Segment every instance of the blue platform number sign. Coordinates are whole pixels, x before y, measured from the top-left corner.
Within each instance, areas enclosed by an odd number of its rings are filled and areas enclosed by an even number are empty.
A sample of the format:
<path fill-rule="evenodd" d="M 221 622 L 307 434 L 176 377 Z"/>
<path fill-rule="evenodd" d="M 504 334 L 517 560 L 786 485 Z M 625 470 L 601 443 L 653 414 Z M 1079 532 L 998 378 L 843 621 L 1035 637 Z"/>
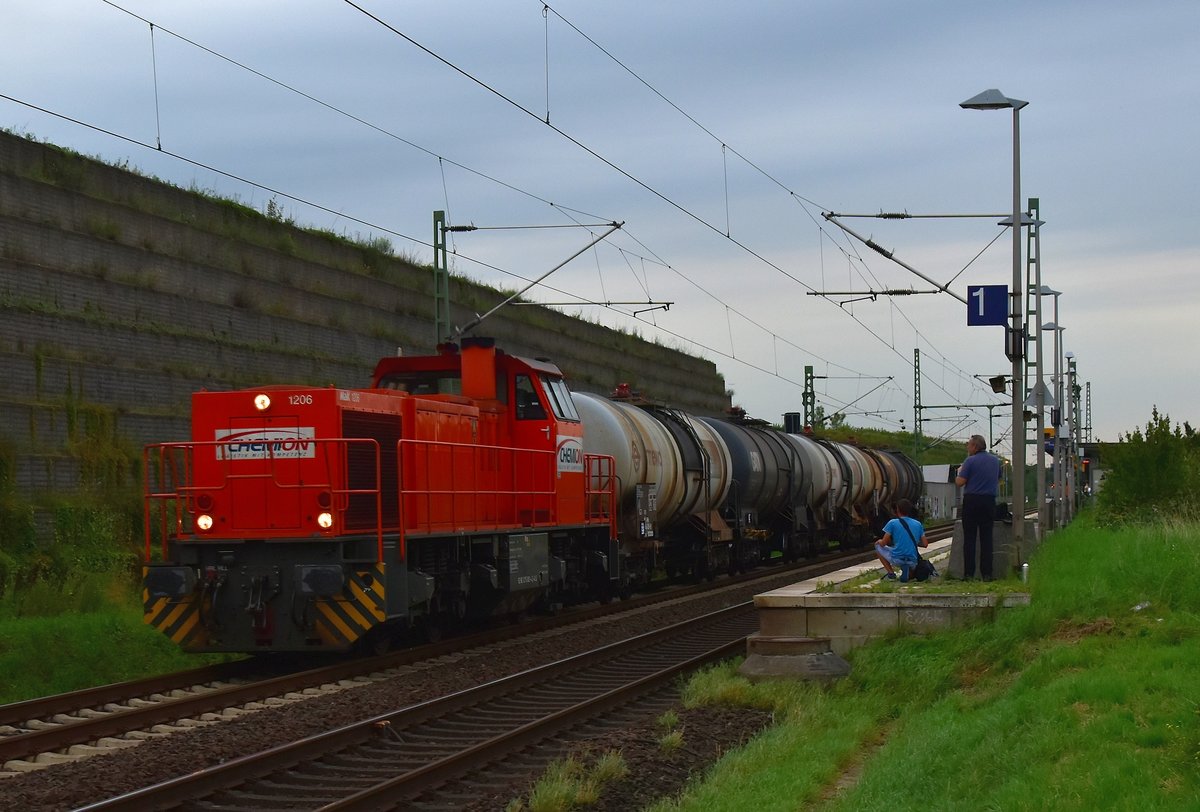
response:
<path fill-rule="evenodd" d="M 1008 287 L 1004 285 L 968 285 L 967 290 L 967 326 L 994 325 L 1006 325 L 1008 320 Z"/>

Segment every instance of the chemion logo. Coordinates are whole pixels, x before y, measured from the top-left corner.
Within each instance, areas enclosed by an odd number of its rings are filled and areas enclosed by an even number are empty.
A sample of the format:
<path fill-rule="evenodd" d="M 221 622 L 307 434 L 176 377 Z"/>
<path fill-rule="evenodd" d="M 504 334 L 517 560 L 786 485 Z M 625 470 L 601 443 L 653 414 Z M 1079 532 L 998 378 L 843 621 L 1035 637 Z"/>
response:
<path fill-rule="evenodd" d="M 222 443 L 215 448 L 218 460 L 282 458 L 315 458 L 315 429 L 311 427 L 296 427 L 298 428 L 217 430 L 214 438 Z"/>
<path fill-rule="evenodd" d="M 557 443 L 557 471 L 560 475 L 564 473 L 580 473 L 584 471 L 582 442 L 577 437 L 559 437 Z"/>

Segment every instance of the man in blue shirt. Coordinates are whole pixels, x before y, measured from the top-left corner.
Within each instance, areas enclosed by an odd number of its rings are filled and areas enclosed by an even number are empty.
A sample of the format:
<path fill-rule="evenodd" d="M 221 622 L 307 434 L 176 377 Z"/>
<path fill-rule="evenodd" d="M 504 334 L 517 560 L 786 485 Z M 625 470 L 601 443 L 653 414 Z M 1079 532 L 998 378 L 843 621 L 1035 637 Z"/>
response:
<path fill-rule="evenodd" d="M 928 543 L 923 525 L 917 520 L 909 516 L 913 511 L 913 505 L 906 499 L 901 499 L 893 507 L 894 517 L 883 527 L 883 537 L 874 544 L 877 556 L 887 571 L 883 580 L 896 579 L 895 566 L 901 569 L 899 580 L 903 582 L 909 581 L 909 576 L 918 559 L 917 546 L 926 547 Z"/>
<path fill-rule="evenodd" d="M 964 489 L 962 507 L 964 579 L 973 579 L 976 568 L 976 541 L 978 540 L 980 557 L 979 568 L 983 581 L 993 580 L 992 564 L 993 552 L 993 523 L 1001 467 L 999 458 L 986 451 L 986 443 L 981 435 L 973 435 L 967 442 L 968 456 L 959 468 L 956 478 L 956 484 Z"/>

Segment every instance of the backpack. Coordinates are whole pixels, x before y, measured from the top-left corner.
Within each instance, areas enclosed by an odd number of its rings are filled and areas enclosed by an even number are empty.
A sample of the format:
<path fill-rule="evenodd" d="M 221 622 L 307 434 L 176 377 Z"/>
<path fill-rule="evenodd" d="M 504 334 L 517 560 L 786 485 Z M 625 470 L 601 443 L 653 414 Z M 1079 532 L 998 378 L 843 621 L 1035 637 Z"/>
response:
<path fill-rule="evenodd" d="M 938 573 L 935 567 L 928 561 L 921 556 L 918 548 L 917 553 L 917 563 L 912 567 L 908 579 L 920 582 L 926 581 L 933 577 L 937 577 Z M 914 548 L 917 548 L 917 541 L 906 523 L 901 519 L 901 525 L 912 539 L 914 543 Z"/>
<path fill-rule="evenodd" d="M 938 576 L 937 570 L 930 562 L 923 558 L 918 554 L 917 564 L 912 568 L 909 579 L 923 582 Z"/>

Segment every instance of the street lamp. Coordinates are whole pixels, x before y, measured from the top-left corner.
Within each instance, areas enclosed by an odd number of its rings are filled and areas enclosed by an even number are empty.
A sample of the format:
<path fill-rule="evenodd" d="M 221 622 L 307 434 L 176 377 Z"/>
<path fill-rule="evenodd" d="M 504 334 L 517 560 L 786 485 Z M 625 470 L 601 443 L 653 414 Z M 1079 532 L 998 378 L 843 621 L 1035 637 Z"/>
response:
<path fill-rule="evenodd" d="M 1023 550 L 1025 502 L 1025 436 L 1022 398 L 1024 391 L 1023 361 L 1024 349 L 1022 298 L 1024 292 L 1021 264 L 1021 214 L 1019 112 L 1028 102 L 1007 97 L 997 89 L 989 89 L 961 103 L 963 109 L 988 110 L 1012 109 L 1013 115 L 1012 275 L 1010 340 L 1008 344 L 1011 354 L 1014 394 L 1012 402 L 1013 514 L 1012 540 L 1017 550 Z"/>

